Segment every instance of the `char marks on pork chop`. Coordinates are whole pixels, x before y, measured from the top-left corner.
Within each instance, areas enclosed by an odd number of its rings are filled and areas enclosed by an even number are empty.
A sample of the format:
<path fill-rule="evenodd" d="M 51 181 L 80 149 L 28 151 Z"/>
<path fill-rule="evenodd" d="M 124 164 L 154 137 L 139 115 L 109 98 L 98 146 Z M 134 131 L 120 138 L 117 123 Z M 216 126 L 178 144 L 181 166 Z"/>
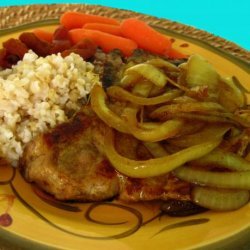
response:
<path fill-rule="evenodd" d="M 110 164 L 104 154 L 104 140 L 105 132 L 108 128 L 93 112 L 90 107 L 86 106 L 68 122 L 60 125 L 48 132 L 37 136 L 25 148 L 23 156 L 20 162 L 20 168 L 23 175 L 27 181 L 36 183 L 41 188 L 55 197 L 60 200 L 97 201 L 106 200 L 115 197 L 119 199 L 128 201 L 153 200 L 166 199 L 171 198 L 184 200 L 189 199 L 190 188 L 188 184 L 177 179 L 171 175 L 142 179 L 129 178 L 117 172 Z M 140 159 L 142 150 L 140 142 L 131 136 L 123 134 L 118 134 L 116 142 L 116 148 L 119 153 L 131 159 Z M 145 157 L 150 157 L 148 152 Z"/>

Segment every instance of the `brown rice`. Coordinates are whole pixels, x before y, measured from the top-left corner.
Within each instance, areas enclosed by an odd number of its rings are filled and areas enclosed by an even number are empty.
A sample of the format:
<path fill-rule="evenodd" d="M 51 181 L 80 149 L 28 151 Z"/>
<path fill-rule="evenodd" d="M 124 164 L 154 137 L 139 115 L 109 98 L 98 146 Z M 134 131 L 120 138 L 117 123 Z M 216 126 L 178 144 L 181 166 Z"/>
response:
<path fill-rule="evenodd" d="M 64 58 L 59 54 L 48 56 L 44 58 L 40 57 L 30 50 L 17 65 L 12 67 L 12 69 L 0 70 L 0 154 L 10 161 L 13 165 L 17 164 L 19 158 L 22 154 L 24 145 L 39 133 L 43 132 L 52 127 L 67 120 L 69 112 L 79 110 L 83 101 L 86 101 L 86 97 L 94 84 L 100 84 L 99 76 L 94 73 L 94 65 L 83 60 L 80 56 L 73 53 Z"/>

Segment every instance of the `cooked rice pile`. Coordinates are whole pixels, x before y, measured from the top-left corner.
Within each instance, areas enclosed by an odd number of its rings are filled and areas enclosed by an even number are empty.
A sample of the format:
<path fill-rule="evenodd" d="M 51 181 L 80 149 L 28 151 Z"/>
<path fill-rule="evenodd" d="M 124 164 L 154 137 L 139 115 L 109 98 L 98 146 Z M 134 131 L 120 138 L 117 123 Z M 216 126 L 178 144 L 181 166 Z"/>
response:
<path fill-rule="evenodd" d="M 0 154 L 9 160 L 13 165 L 17 164 L 19 158 L 22 154 L 24 145 L 32 139 L 37 134 L 67 120 L 68 113 L 79 110 L 83 102 L 86 101 L 86 96 L 90 91 L 94 84 L 100 84 L 99 77 L 93 72 L 94 67 L 91 63 L 83 61 L 81 57 L 75 54 L 62 58 L 60 54 L 48 56 L 44 58 L 38 56 L 30 50 L 19 63 L 11 69 L 0 70 Z"/>

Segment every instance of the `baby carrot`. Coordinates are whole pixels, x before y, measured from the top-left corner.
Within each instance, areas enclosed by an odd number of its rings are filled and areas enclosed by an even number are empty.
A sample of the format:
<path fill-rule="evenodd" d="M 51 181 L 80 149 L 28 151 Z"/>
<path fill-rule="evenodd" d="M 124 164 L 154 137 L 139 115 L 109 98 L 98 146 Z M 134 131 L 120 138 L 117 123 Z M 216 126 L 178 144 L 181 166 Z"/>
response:
<path fill-rule="evenodd" d="M 121 29 L 119 25 L 115 25 L 99 23 L 88 23 L 83 26 L 84 30 L 85 29 L 97 30 L 107 33 L 119 36 L 121 36 Z"/>
<path fill-rule="evenodd" d="M 97 46 L 101 47 L 104 52 L 109 52 L 115 49 L 120 49 L 125 56 L 130 56 L 137 47 L 137 44 L 133 41 L 129 39 L 117 36 L 103 32 L 95 30 L 79 29 L 74 29 L 69 31 L 69 35 L 73 44 L 75 44 L 84 38 L 88 38 L 95 42 Z"/>
<path fill-rule="evenodd" d="M 119 25 L 119 22 L 116 20 L 112 18 L 96 15 L 82 13 L 78 12 L 68 11 L 63 14 L 60 19 L 60 23 L 68 29 L 82 28 L 84 24 L 89 23 L 103 23 L 108 24 Z"/>
<path fill-rule="evenodd" d="M 180 59 L 187 58 L 187 55 L 185 55 L 179 51 L 174 48 L 169 49 L 171 50 L 165 55 L 172 59 Z"/>
<path fill-rule="evenodd" d="M 162 55 L 167 53 L 170 50 L 171 46 L 171 41 L 166 37 L 149 26 L 149 25 L 142 21 L 138 19 L 134 18 L 128 18 L 130 19 L 125 19 L 121 24 L 121 29 L 123 36 L 129 38 L 133 40 L 137 43 L 139 47 L 148 51 L 154 53 Z"/>
<path fill-rule="evenodd" d="M 45 30 L 39 29 L 35 29 L 33 32 L 36 36 L 37 37 L 41 40 L 51 43 L 53 39 L 53 33 Z"/>
<path fill-rule="evenodd" d="M 94 42 L 94 39 L 93 38 L 89 36 L 87 37 L 86 32 L 87 31 L 81 28 L 76 28 L 78 29 L 73 29 L 68 32 L 70 40 L 73 45 L 77 44 L 77 43 L 86 38 L 90 38 L 89 39 Z"/>

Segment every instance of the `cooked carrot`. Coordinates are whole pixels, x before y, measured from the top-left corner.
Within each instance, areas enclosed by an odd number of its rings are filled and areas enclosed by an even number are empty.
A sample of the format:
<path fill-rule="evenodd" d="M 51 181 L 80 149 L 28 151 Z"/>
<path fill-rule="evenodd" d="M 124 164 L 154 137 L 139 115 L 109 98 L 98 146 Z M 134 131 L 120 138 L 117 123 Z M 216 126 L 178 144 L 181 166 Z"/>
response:
<path fill-rule="evenodd" d="M 60 23 L 68 29 L 82 28 L 84 24 L 89 23 L 103 23 L 108 24 L 119 25 L 119 22 L 116 20 L 112 18 L 96 15 L 87 14 L 83 13 L 77 12 L 68 11 L 63 14 L 60 19 Z"/>
<path fill-rule="evenodd" d="M 137 48 L 137 44 L 133 41 L 129 39 L 117 36 L 103 32 L 95 30 L 79 29 L 74 29 L 69 31 L 69 35 L 73 44 L 75 44 L 81 40 L 85 38 L 89 38 L 97 44 L 97 46 L 101 47 L 104 52 L 109 52 L 115 49 L 120 49 L 125 56 L 130 56 L 135 49 Z"/>
<path fill-rule="evenodd" d="M 121 24 L 121 29 L 123 36 L 129 38 L 133 40 L 137 43 L 139 47 L 148 51 L 154 53 L 162 55 L 166 53 L 170 50 L 171 46 L 171 41 L 166 37 L 149 26 L 149 25 L 142 21 L 138 19 L 134 18 L 128 18 L 130 19 L 125 19 Z"/>
<path fill-rule="evenodd" d="M 51 43 L 53 39 L 53 33 L 42 29 L 35 29 L 33 32 L 36 36 L 37 37 L 41 40 Z"/>
<path fill-rule="evenodd" d="M 81 41 L 82 40 L 86 38 L 90 39 L 90 40 L 94 42 L 94 39 L 93 38 L 89 36 L 87 37 L 86 32 L 87 31 L 81 28 L 76 28 L 78 29 L 73 29 L 69 31 L 69 35 L 71 43 L 74 45 Z"/>
<path fill-rule="evenodd" d="M 176 49 L 175 48 L 171 48 L 170 51 L 165 55 L 172 59 L 180 59 L 187 58 L 188 56 L 182 53 Z"/>
<path fill-rule="evenodd" d="M 83 26 L 84 30 L 85 29 L 97 30 L 107 33 L 119 36 L 121 36 L 121 29 L 119 25 L 115 25 L 99 23 L 88 23 Z"/>

